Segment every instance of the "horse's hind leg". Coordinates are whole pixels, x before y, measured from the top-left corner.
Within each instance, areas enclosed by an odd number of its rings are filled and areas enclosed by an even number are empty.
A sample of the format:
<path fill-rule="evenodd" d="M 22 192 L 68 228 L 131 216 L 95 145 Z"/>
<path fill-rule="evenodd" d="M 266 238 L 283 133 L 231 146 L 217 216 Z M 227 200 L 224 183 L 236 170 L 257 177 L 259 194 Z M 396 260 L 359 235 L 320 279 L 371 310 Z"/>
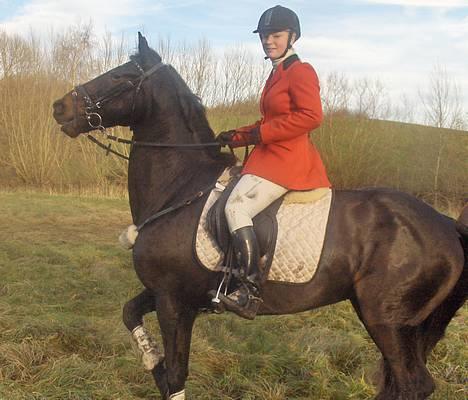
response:
<path fill-rule="evenodd" d="M 149 290 L 145 289 L 138 295 L 126 303 L 123 308 L 123 321 L 127 328 L 132 334 L 132 336 L 140 352 L 142 361 L 145 369 L 152 370 L 156 365 L 162 361 L 164 356 L 158 347 L 155 340 L 143 326 L 143 316 L 148 313 L 155 311 L 156 305 L 153 293 Z"/>
<path fill-rule="evenodd" d="M 446 328 L 458 310 L 462 307 L 468 296 L 468 264 L 466 264 L 462 275 L 454 288 L 450 294 L 429 316 L 421 325 L 422 339 L 424 355 L 425 359 L 426 359 L 439 340 L 444 336 Z"/>
<path fill-rule="evenodd" d="M 435 385 L 425 365 L 425 360 L 423 348 L 420 338 L 421 328 L 401 325 L 394 325 L 377 321 L 373 312 L 374 321 L 361 311 L 358 303 L 354 299 L 353 305 L 372 338 L 382 353 L 379 381 L 379 392 L 374 400 L 424 400 L 434 391 Z"/>
<path fill-rule="evenodd" d="M 153 374 L 164 400 L 169 399 L 185 400 L 185 382 L 188 376 L 188 368 L 189 356 L 193 325 L 198 311 L 189 305 L 184 303 L 175 295 L 166 294 L 158 297 L 157 302 L 157 314 L 164 343 L 165 357 L 164 368 L 159 366 L 153 370 Z M 160 387 L 161 377 L 164 377 L 168 389 L 164 393 Z"/>

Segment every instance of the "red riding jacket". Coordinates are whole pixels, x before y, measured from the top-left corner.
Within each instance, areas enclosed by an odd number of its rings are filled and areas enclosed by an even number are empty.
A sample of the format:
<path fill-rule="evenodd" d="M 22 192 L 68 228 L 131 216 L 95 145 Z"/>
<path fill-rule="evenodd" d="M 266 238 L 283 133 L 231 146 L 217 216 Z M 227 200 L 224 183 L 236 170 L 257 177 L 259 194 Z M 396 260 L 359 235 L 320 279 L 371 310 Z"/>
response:
<path fill-rule="evenodd" d="M 310 64 L 301 62 L 296 55 L 292 55 L 282 62 L 268 79 L 263 90 L 260 103 L 262 118 L 254 124 L 236 129 L 237 134 L 232 138 L 241 145 L 244 136 L 254 128 L 259 127 L 261 143 L 256 145 L 249 157 L 243 169 L 242 174 L 251 174 L 259 176 L 292 190 L 304 190 L 331 186 L 319 153 L 309 139 L 308 133 L 319 126 L 323 118 L 318 78 L 315 71 Z"/>

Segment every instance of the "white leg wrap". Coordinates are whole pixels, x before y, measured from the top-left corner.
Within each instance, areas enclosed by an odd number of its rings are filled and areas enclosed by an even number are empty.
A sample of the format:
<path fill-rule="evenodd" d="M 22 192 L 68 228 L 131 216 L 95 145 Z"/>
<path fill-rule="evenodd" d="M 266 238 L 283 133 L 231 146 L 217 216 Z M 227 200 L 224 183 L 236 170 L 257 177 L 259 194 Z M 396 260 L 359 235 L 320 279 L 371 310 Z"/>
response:
<path fill-rule="evenodd" d="M 169 396 L 169 400 L 185 400 L 185 390 L 182 390 L 182 391 L 175 393 Z"/>
<path fill-rule="evenodd" d="M 141 354 L 144 367 L 147 370 L 152 370 L 159 362 L 164 356 L 162 352 L 158 348 L 155 340 L 142 325 L 138 325 L 132 332 L 132 336 L 136 343 Z"/>

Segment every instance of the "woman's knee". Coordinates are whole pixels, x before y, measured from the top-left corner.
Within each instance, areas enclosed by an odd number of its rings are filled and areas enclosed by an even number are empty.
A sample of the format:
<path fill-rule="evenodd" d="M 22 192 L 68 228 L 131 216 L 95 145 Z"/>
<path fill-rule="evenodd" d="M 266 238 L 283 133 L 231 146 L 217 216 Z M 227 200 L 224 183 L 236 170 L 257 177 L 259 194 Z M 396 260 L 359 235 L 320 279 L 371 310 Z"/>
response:
<path fill-rule="evenodd" d="M 225 208 L 225 214 L 228 224 L 230 231 L 232 232 L 235 230 L 245 226 L 253 225 L 252 218 L 251 218 L 248 210 L 242 202 L 234 201 L 227 201 Z"/>

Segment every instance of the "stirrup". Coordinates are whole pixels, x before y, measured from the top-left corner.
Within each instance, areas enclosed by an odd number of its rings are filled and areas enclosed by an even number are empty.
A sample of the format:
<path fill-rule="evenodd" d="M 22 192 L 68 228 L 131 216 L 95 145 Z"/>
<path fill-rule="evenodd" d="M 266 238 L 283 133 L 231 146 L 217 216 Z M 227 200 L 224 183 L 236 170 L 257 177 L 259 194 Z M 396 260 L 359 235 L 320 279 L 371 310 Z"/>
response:
<path fill-rule="evenodd" d="M 259 297 L 254 294 L 253 295 L 248 288 L 246 284 L 229 295 L 226 296 L 222 294 L 219 295 L 219 298 L 227 310 L 235 313 L 239 316 L 248 319 L 252 320 L 254 319 L 263 300 Z"/>

